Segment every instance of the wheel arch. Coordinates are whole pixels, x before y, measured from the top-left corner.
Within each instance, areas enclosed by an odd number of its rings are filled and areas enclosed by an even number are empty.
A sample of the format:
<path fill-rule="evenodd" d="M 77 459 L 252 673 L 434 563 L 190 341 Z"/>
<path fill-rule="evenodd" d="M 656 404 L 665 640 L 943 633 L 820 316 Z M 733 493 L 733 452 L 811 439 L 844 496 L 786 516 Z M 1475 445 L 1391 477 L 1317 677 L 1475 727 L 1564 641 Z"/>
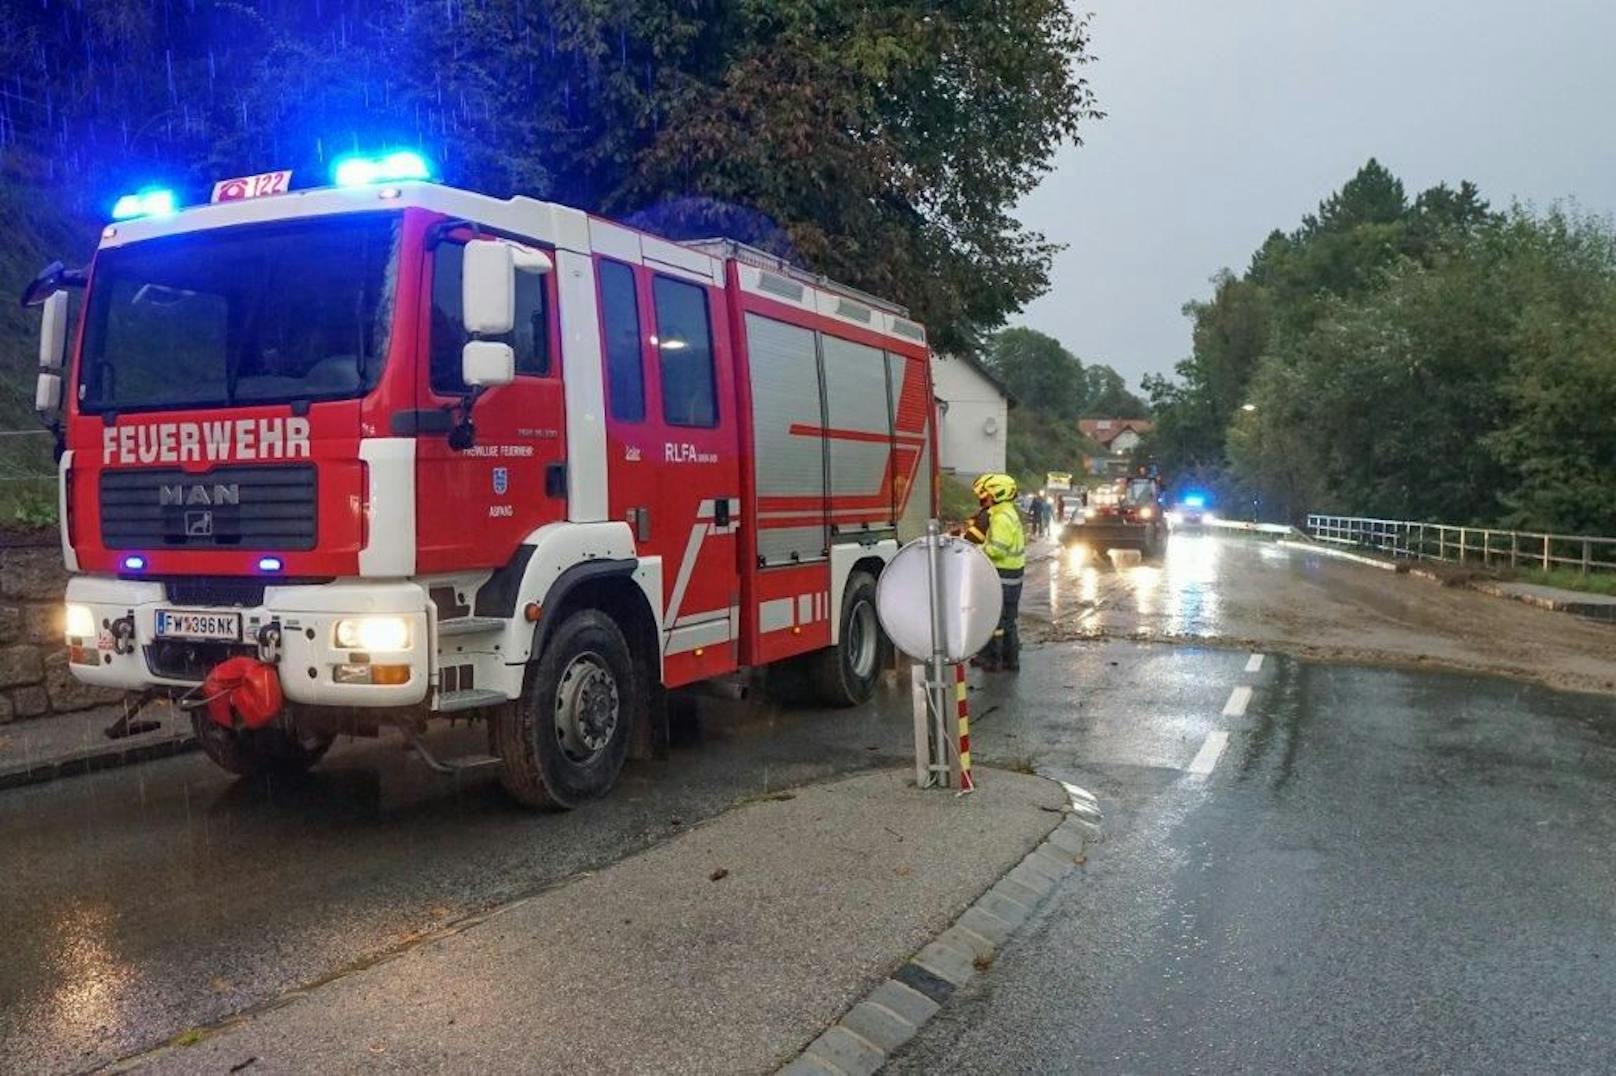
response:
<path fill-rule="evenodd" d="M 886 538 L 869 545 L 833 545 L 831 552 L 831 589 L 829 606 L 832 646 L 840 643 L 841 612 L 847 581 L 855 571 L 863 570 L 877 578 L 898 551 L 898 544 L 895 538 Z"/>

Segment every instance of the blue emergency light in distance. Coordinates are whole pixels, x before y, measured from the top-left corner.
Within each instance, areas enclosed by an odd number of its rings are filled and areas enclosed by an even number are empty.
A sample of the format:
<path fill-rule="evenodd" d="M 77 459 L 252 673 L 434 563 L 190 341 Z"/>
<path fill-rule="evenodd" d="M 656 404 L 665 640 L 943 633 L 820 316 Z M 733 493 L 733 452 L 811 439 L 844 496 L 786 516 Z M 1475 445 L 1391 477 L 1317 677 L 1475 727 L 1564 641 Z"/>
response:
<path fill-rule="evenodd" d="M 335 185 L 343 187 L 364 186 L 384 182 L 431 179 L 430 165 L 422 155 L 413 151 L 399 150 L 377 156 L 349 155 L 339 158 L 333 163 L 332 174 Z"/>
<path fill-rule="evenodd" d="M 1206 501 L 1204 494 L 1194 493 L 1185 495 L 1182 499 L 1182 503 L 1185 507 L 1196 508 L 1204 508 Z"/>
<path fill-rule="evenodd" d="M 177 208 L 176 199 L 173 190 L 155 188 L 149 188 L 140 192 L 124 195 L 115 202 L 112 211 L 113 220 L 124 220 L 149 216 L 163 216 L 173 214 Z"/>

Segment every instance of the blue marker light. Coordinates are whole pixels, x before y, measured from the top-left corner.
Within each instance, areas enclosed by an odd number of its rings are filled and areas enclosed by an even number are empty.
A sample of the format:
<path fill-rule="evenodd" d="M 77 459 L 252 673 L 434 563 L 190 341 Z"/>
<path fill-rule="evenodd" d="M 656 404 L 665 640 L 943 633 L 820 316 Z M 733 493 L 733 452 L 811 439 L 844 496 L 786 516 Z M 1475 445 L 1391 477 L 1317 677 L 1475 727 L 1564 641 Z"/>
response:
<path fill-rule="evenodd" d="M 154 188 L 149 188 L 138 193 L 124 195 L 117 200 L 112 209 L 113 220 L 125 220 L 147 216 L 164 216 L 173 214 L 177 208 L 175 196 L 172 190 Z"/>
<path fill-rule="evenodd" d="M 136 554 L 132 554 L 124 557 L 122 561 L 122 566 L 126 571 L 135 572 L 143 571 L 147 566 L 147 559 L 142 555 Z"/>
<path fill-rule="evenodd" d="M 382 182 L 431 179 L 430 165 L 421 154 L 406 150 L 400 150 L 373 157 L 352 154 L 334 161 L 332 173 L 335 184 L 344 187 L 364 186 Z"/>
<path fill-rule="evenodd" d="M 1182 497 L 1182 502 L 1185 507 L 1196 508 L 1204 508 L 1206 501 L 1205 495 L 1200 494 L 1189 494 Z"/>
<path fill-rule="evenodd" d="M 273 556 L 264 556 L 258 559 L 257 566 L 259 571 L 266 572 L 280 572 L 283 568 L 283 562 L 281 558 Z"/>

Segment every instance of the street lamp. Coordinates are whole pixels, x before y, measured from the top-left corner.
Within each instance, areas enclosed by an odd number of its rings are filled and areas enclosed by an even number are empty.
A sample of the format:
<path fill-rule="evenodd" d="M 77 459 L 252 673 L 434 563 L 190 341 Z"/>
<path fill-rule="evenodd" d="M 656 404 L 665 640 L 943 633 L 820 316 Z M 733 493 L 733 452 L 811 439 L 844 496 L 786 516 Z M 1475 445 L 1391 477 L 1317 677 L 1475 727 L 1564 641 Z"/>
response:
<path fill-rule="evenodd" d="M 1257 410 L 1257 404 L 1248 402 L 1241 406 L 1241 410 L 1248 413 L 1253 412 Z"/>

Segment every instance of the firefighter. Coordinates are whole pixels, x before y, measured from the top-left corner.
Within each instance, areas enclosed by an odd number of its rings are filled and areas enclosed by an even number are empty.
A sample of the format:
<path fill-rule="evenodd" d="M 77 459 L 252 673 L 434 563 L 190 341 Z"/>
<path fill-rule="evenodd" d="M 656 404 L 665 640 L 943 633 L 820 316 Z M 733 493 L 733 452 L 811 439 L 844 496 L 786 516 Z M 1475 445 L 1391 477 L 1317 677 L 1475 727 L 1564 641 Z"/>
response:
<path fill-rule="evenodd" d="M 977 663 L 988 671 L 1019 671 L 1019 637 L 1017 622 L 1025 564 L 1025 536 L 1016 503 L 1017 484 L 1009 475 L 988 473 L 979 477 L 972 486 L 981 506 L 980 512 L 964 527 L 963 535 L 967 540 L 980 545 L 999 574 L 1003 598 L 1001 618 L 992 638 Z"/>

